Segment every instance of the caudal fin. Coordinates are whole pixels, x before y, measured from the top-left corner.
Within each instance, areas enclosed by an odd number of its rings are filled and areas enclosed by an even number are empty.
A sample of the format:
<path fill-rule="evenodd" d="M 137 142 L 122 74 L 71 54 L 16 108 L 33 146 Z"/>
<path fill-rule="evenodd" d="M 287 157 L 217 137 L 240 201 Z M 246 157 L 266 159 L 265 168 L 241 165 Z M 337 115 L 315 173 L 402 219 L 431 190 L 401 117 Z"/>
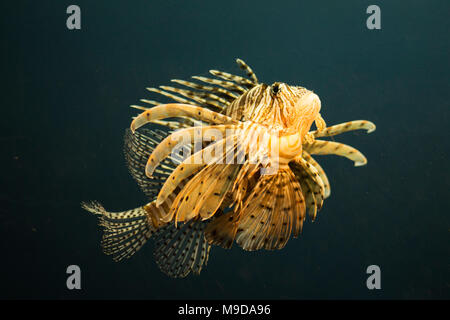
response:
<path fill-rule="evenodd" d="M 82 208 L 99 216 L 99 225 L 104 228 L 102 243 L 103 251 L 106 255 L 111 255 L 116 262 L 130 257 L 135 253 L 154 235 L 156 245 L 154 255 L 156 262 L 163 272 L 172 277 L 185 277 L 191 272 L 199 274 L 207 262 L 209 253 L 211 247 L 206 240 L 204 232 L 207 222 L 194 219 L 176 227 L 173 222 L 166 225 L 153 225 L 153 218 L 157 218 L 156 212 L 164 210 L 165 206 L 156 209 L 154 202 L 142 207 L 117 213 L 107 212 L 100 203 L 94 201 L 87 203 L 81 203 Z"/>
<path fill-rule="evenodd" d="M 81 204 L 82 208 L 98 216 L 99 220 L 99 225 L 104 228 L 104 232 L 101 244 L 105 254 L 112 256 L 115 261 L 119 261 L 126 258 L 129 258 L 143 246 L 156 230 L 153 226 L 151 221 L 147 217 L 147 213 L 143 206 L 130 210 L 115 213 L 106 211 L 100 203 L 93 201 L 88 203 L 82 202 Z"/>

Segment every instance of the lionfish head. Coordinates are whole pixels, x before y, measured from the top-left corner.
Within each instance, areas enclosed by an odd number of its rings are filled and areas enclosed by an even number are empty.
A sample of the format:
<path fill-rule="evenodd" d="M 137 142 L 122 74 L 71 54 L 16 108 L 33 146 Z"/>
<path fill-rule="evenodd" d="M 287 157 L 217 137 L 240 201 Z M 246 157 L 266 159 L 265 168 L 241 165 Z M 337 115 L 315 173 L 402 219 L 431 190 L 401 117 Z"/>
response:
<path fill-rule="evenodd" d="M 242 113 L 244 120 L 249 120 L 270 126 L 278 126 L 291 133 L 296 133 L 301 132 L 301 135 L 306 134 L 320 110 L 321 104 L 319 97 L 311 91 L 299 86 L 291 86 L 285 83 L 276 82 L 271 85 L 263 84 L 259 84 L 237 99 L 235 104 Z"/>
<path fill-rule="evenodd" d="M 318 96 L 313 92 L 301 87 L 296 87 L 299 93 L 294 100 L 294 104 L 290 108 L 290 127 L 301 133 L 301 136 L 304 136 L 309 130 L 313 122 L 316 118 L 321 108 L 321 102 Z"/>

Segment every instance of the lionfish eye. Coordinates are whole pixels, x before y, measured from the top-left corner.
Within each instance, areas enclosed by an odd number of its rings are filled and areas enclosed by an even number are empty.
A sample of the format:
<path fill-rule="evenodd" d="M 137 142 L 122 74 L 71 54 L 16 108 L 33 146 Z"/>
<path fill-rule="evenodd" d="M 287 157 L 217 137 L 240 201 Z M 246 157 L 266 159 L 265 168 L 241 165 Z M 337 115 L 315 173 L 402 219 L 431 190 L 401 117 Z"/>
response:
<path fill-rule="evenodd" d="M 280 84 L 276 82 L 277 83 L 274 83 L 271 87 L 272 92 L 273 94 L 277 94 L 280 90 Z"/>

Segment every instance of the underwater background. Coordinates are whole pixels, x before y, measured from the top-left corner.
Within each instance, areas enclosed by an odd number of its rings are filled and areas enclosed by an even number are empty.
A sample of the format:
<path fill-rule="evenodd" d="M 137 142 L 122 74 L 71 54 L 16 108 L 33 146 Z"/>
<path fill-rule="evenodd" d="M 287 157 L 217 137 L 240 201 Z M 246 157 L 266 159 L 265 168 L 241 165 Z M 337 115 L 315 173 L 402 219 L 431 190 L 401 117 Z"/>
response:
<path fill-rule="evenodd" d="M 2 107 L 0 145 L 1 149 L 0 234 L 0 298 L 71 299 L 450 299 L 450 212 L 449 55 L 450 3 L 446 1 L 149 1 L 78 1 L 7 1 L 0 4 L 2 15 Z M 80 208 L 80 201 L 99 200 L 109 211 L 119 211 L 145 204 L 146 198 L 128 172 L 123 155 L 123 135 L 137 111 L 127 107 L 143 98 L 157 98 L 146 91 L 145 87 L 169 84 L 170 79 L 188 79 L 193 75 L 206 75 L 210 68 L 241 74 L 233 59 L 240 57 L 247 62 L 261 81 L 269 84 L 278 81 L 304 86 L 318 94 L 322 102 L 322 114 L 328 125 L 359 119 L 372 120 L 378 127 L 374 133 L 357 132 L 340 135 L 336 140 L 356 147 L 368 157 L 368 165 L 355 168 L 350 160 L 331 156 L 316 158 L 330 178 L 331 193 L 314 224 L 307 219 L 300 238 L 290 240 L 285 248 L 279 251 L 245 252 L 235 245 L 230 251 L 213 246 L 207 266 L 199 276 L 191 275 L 184 279 L 171 279 L 160 271 L 152 257 L 152 240 L 129 260 L 117 264 L 101 252 L 100 241 L 102 232 L 95 217 Z M 66 267 L 74 264 L 81 267 L 82 290 L 66 289 Z M 81 7 L 81 30 L 68 30 L 66 9 L 71 3 Z M 368 30 L 366 9 L 371 3 L 381 7 L 381 30 Z M 381 268 L 381 290 L 368 290 L 366 268 L 374 264 Z"/>

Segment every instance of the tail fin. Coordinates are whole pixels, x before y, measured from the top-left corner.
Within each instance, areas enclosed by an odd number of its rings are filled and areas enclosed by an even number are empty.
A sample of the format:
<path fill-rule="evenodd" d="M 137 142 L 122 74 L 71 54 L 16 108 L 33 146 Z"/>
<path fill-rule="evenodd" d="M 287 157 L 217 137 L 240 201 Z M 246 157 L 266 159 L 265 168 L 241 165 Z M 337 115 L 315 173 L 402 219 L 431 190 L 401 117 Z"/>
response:
<path fill-rule="evenodd" d="M 155 260 L 162 271 L 172 277 L 186 277 L 191 271 L 198 275 L 207 262 L 209 253 L 211 247 L 205 238 L 204 232 L 207 222 L 192 220 L 177 227 L 173 224 L 153 227 L 151 216 L 156 209 L 153 204 L 126 211 L 114 213 L 108 212 L 97 202 L 93 201 L 89 203 L 81 203 L 82 208 L 99 216 L 99 225 L 105 229 L 102 241 L 103 253 L 112 256 L 115 261 L 120 261 L 125 258 L 129 258 L 141 248 L 151 236 L 155 235 L 156 248 L 154 254 Z"/>
<path fill-rule="evenodd" d="M 103 252 L 108 255 L 112 255 L 115 261 L 121 261 L 122 259 L 129 258 L 143 246 L 156 230 L 153 226 L 151 221 L 148 219 L 146 210 L 142 207 L 130 210 L 115 213 L 107 212 L 100 203 L 94 201 L 89 203 L 81 203 L 82 208 L 94 214 L 98 215 L 99 219 L 99 225 L 105 228 L 102 241 Z"/>

